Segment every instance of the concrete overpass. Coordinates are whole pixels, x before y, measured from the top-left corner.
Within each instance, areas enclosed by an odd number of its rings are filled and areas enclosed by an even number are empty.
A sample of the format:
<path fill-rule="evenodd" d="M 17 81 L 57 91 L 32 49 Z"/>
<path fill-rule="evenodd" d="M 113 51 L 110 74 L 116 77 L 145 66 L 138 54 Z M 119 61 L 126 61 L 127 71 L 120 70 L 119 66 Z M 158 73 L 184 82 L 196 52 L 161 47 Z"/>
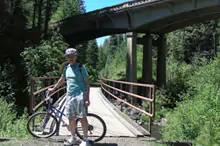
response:
<path fill-rule="evenodd" d="M 109 7 L 104 8 L 80 15 L 71 17 L 61 21 L 53 24 L 60 26 L 60 31 L 64 36 L 66 38 L 76 44 L 82 41 L 87 40 L 94 39 L 102 36 L 114 34 L 130 32 L 143 33 L 151 33 L 162 34 L 197 23 L 202 22 L 207 20 L 216 19 L 220 17 L 220 0 L 137 0 L 135 1 L 127 2 Z"/>
<path fill-rule="evenodd" d="M 76 45 L 83 41 L 93 39 L 107 35 L 122 33 L 127 33 L 127 54 L 126 81 L 137 82 L 136 71 L 136 44 L 143 44 L 142 83 L 151 84 L 152 82 L 152 49 L 153 43 L 157 48 L 157 75 L 156 84 L 161 87 L 166 85 L 166 48 L 165 46 L 166 42 L 164 34 L 193 24 L 219 18 L 220 16 L 220 0 L 136 0 L 105 8 L 69 18 L 52 24 L 57 28 L 60 28 L 60 31 L 70 45 Z M 159 36 L 156 42 L 153 42 L 151 34 L 156 34 Z M 141 38 L 137 38 L 137 33 L 145 33 L 145 36 Z"/>

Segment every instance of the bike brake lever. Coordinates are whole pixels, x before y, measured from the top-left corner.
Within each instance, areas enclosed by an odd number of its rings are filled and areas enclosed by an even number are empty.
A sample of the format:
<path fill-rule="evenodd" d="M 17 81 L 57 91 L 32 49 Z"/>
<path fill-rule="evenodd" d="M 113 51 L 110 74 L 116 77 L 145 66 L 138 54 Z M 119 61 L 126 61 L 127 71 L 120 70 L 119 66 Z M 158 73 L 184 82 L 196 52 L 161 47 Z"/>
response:
<path fill-rule="evenodd" d="M 49 94 L 50 92 L 47 90 L 45 94 L 46 97 L 45 100 L 47 104 L 50 99 Z"/>
<path fill-rule="evenodd" d="M 45 94 L 46 98 L 48 97 L 50 92 L 49 91 L 48 89 Z"/>

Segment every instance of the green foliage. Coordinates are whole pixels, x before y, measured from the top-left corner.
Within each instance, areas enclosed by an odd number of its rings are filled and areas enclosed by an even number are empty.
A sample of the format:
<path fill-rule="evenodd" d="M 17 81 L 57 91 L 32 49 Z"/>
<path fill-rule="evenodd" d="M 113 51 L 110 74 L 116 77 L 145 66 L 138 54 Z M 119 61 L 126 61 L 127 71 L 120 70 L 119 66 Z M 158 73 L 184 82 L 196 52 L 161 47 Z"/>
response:
<path fill-rule="evenodd" d="M 186 94 L 184 94 L 186 100 L 178 105 L 176 109 L 167 116 L 168 122 L 163 129 L 163 136 L 165 140 L 193 140 L 195 145 L 219 145 L 220 143 L 219 137 L 220 129 L 219 123 L 220 119 L 220 115 L 218 114 L 220 111 L 220 105 L 219 107 L 220 99 L 220 58 L 217 58 L 209 64 L 199 67 L 195 74 L 190 79 L 188 82 L 191 88 L 188 89 Z"/>
<path fill-rule="evenodd" d="M 99 48 L 99 69 L 102 69 L 99 75 L 99 76 L 103 76 L 107 78 L 118 79 L 125 79 L 126 73 L 126 57 L 127 41 L 128 40 L 124 39 L 123 35 L 119 34 L 118 35 L 114 35 L 104 41 L 104 45 Z M 142 56 L 143 50 L 143 46 L 139 45 L 137 47 L 137 78 L 141 78 L 142 74 L 142 62 L 143 54 Z"/>
<path fill-rule="evenodd" d="M 78 14 L 84 13 L 85 11 L 84 1 L 80 0 L 60 0 L 59 2 L 59 6 L 56 11 L 52 16 L 52 20 L 55 21 L 61 20 Z"/>
<path fill-rule="evenodd" d="M 0 98 L 4 98 L 7 102 L 15 101 L 15 97 L 14 96 L 16 89 L 15 84 L 16 86 L 16 78 L 14 77 L 15 69 L 14 65 L 12 65 L 10 60 L 7 60 L 3 66 L 0 66 L 0 74 L 1 72 L 0 81 L 1 81 L 0 84 Z"/>
<path fill-rule="evenodd" d="M 137 48 L 137 78 L 141 78 L 142 76 L 142 65 L 143 61 L 142 63 L 143 57 L 142 53 L 143 55 L 143 47 L 138 45 Z"/>
<path fill-rule="evenodd" d="M 104 48 L 103 47 L 99 47 L 98 52 L 98 64 L 97 69 L 99 70 L 104 68 L 106 62 L 105 61 L 106 56 L 105 56 L 104 52 Z"/>
<path fill-rule="evenodd" d="M 25 48 L 25 50 L 21 53 L 21 57 L 22 55 L 24 62 L 25 66 L 26 74 L 30 80 L 31 77 L 50 76 L 58 76 L 59 74 L 59 66 L 66 60 L 63 54 L 68 45 L 64 42 L 61 40 L 46 40 L 48 41 L 42 40 L 40 44 L 37 46 Z"/>
<path fill-rule="evenodd" d="M 114 34 L 110 36 L 109 41 L 109 54 L 110 56 L 114 56 L 118 46 L 122 43 L 123 39 L 122 35 L 118 34 L 114 35 L 116 34 Z"/>
<path fill-rule="evenodd" d="M 99 56 L 98 48 L 96 40 L 91 40 L 88 42 L 88 46 L 85 53 L 86 55 L 86 64 L 88 72 L 90 76 L 89 79 L 90 83 L 94 83 L 97 82 L 98 78 L 98 72 L 97 70 L 99 61 L 98 54 Z"/>
<path fill-rule="evenodd" d="M 86 52 L 86 62 L 87 66 L 88 66 L 93 69 L 97 69 L 98 63 L 98 48 L 96 40 L 91 40 L 90 42 L 89 40 L 88 46 Z"/>
<path fill-rule="evenodd" d="M 167 46 L 168 50 L 168 55 L 173 57 L 179 61 L 184 61 L 188 63 L 192 63 L 195 58 L 200 59 L 198 58 L 205 57 L 209 59 L 212 58 L 216 56 L 217 48 L 219 48 L 219 42 L 217 41 L 219 37 L 220 33 L 218 26 L 219 26 L 219 20 L 213 20 L 215 21 L 210 21 L 194 25 L 169 33 L 168 38 Z"/>
<path fill-rule="evenodd" d="M 197 68 L 183 62 L 179 62 L 173 58 L 170 57 L 167 62 L 167 84 L 165 89 L 161 89 L 157 91 L 157 97 L 159 97 L 159 101 L 160 105 L 172 108 L 176 106 L 176 103 L 182 101 L 182 94 L 184 94 L 189 86 L 187 83 L 189 80 L 191 75 L 194 71 Z"/>
<path fill-rule="evenodd" d="M 16 112 L 13 108 L 14 107 L 14 103 L 13 102 L 9 103 L 7 103 L 4 99 L 0 98 L 0 111 L 4 111 L 2 112 L 0 112 L 0 137 L 8 137 L 25 138 L 30 137 L 30 135 L 29 135 L 26 127 L 27 121 L 28 114 L 23 114 L 22 116 L 18 118 L 16 117 L 17 113 Z M 27 113 L 27 111 L 24 111 L 24 113 Z"/>
<path fill-rule="evenodd" d="M 81 45 L 76 46 L 77 50 L 79 53 L 77 59 L 77 61 L 81 63 L 82 64 L 86 64 L 86 56 L 87 52 L 88 42 L 86 41 L 80 44 Z"/>
<path fill-rule="evenodd" d="M 149 122 L 150 119 L 149 116 L 143 115 L 142 114 L 141 119 L 142 121 Z"/>
<path fill-rule="evenodd" d="M 26 0 L 20 0 L 22 1 L 21 4 L 24 16 L 25 16 L 27 21 L 26 22 L 26 28 L 31 28 L 32 27 L 33 15 L 34 1 Z"/>
<path fill-rule="evenodd" d="M 88 69 L 89 76 L 89 80 L 90 84 L 95 83 L 97 82 L 98 78 L 98 71 L 97 70 L 92 68 L 88 68 L 87 71 Z"/>
<path fill-rule="evenodd" d="M 106 62 L 105 67 L 100 73 L 100 76 L 103 76 L 107 78 L 116 79 L 120 79 L 125 78 L 126 66 L 126 41 L 123 41 L 117 48 L 114 56 L 108 54 Z M 107 54 L 109 53 L 107 52 L 106 52 Z"/>
<path fill-rule="evenodd" d="M 19 88 L 15 86 L 17 85 L 16 79 L 14 75 L 15 73 L 15 69 L 14 65 L 12 65 L 10 60 L 7 60 L 4 65 L 0 67 L 1 76 L 0 77 L 1 82 L 0 83 L 0 112 L 0 137 L 17 137 L 21 138 L 28 137 L 28 134 L 26 126 L 27 120 L 27 114 L 25 114 L 18 118 L 19 112 L 18 114 L 17 107 L 14 103 L 15 103 L 15 92 Z M 27 113 L 27 111 L 23 111 L 23 112 Z"/>

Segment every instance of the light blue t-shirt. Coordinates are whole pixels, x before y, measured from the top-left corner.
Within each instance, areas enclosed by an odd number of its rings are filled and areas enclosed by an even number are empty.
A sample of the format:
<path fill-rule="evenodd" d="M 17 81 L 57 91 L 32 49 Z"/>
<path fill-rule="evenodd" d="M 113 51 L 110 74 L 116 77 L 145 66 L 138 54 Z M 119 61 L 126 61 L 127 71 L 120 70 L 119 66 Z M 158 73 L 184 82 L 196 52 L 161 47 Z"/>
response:
<path fill-rule="evenodd" d="M 81 64 L 77 63 L 73 66 L 70 65 L 70 64 L 65 67 L 63 72 L 62 77 L 64 77 L 66 79 L 67 85 L 67 96 L 73 96 L 85 91 L 86 91 L 86 86 L 84 82 L 84 79 L 88 77 L 89 76 L 87 71 L 86 70 L 86 69 L 83 64 L 81 67 L 81 73 L 79 67 L 79 65 Z"/>

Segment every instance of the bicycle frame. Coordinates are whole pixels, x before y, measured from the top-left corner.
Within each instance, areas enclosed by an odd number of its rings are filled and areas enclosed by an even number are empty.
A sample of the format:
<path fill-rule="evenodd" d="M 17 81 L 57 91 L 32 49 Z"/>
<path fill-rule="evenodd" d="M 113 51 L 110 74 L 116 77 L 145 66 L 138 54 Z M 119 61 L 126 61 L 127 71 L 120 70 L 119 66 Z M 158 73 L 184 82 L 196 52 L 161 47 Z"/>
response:
<path fill-rule="evenodd" d="M 67 129 L 70 130 L 69 124 L 67 124 L 66 123 L 62 117 L 63 116 L 67 117 L 67 116 L 64 112 L 63 104 L 65 103 L 65 99 L 61 98 L 62 99 L 56 102 L 58 103 L 59 101 L 59 106 L 55 105 L 57 103 L 53 104 L 53 99 L 48 96 L 49 94 L 48 92 L 45 99 L 44 100 L 46 103 L 46 110 L 38 112 L 32 115 L 28 120 L 27 126 L 29 133 L 38 138 L 49 137 L 53 136 L 55 133 L 59 136 L 59 129 L 61 121 L 64 125 L 61 126 L 67 126 Z M 105 136 L 106 132 L 106 125 L 102 118 L 97 115 L 88 112 L 87 116 L 92 120 L 89 122 L 88 129 L 90 132 L 91 140 L 88 141 L 92 142 L 96 142 L 101 140 Z M 80 118 L 76 116 L 75 121 L 76 119 L 76 126 L 75 131 L 77 136 L 81 139 L 83 139 L 83 131 Z M 35 118 L 36 120 L 36 126 L 35 123 Z"/>
<path fill-rule="evenodd" d="M 64 117 L 68 116 L 62 111 L 56 108 L 57 107 L 52 104 L 52 100 L 50 97 L 49 102 L 48 109 L 45 111 L 48 113 L 54 113 L 54 116 L 58 119 L 60 119 L 63 124 L 66 125 L 66 123 L 62 118 L 62 116 L 66 116 Z M 47 95 L 46 96 L 47 98 Z"/>

